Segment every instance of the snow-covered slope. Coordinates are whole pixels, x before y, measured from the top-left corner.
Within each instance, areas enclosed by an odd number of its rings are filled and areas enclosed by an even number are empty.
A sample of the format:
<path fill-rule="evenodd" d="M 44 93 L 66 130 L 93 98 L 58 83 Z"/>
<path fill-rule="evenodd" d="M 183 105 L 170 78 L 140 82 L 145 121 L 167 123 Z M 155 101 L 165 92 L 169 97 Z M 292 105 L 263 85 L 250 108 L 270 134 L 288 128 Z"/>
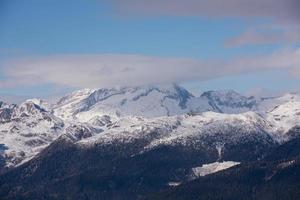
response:
<path fill-rule="evenodd" d="M 73 119 L 73 114 L 74 114 L 84 106 L 84 102 L 94 91 L 95 90 L 88 89 L 84 89 L 82 90 L 76 91 L 63 97 L 53 106 L 54 112 L 55 115 L 63 119 Z"/>
<path fill-rule="evenodd" d="M 186 113 L 196 113 L 208 111 L 212 111 L 222 113 L 240 113 L 255 110 L 257 109 L 258 103 L 256 99 L 252 97 L 245 97 L 233 91 L 221 91 L 217 92 L 211 91 L 203 93 L 200 97 L 195 97 L 185 89 L 175 84 L 162 87 L 158 86 L 129 87 L 115 88 L 106 88 L 95 90 L 87 90 L 87 89 L 70 94 L 60 100 L 54 108 L 54 113 L 58 116 L 64 119 L 76 119 L 82 122 L 86 122 L 95 116 L 110 115 L 111 117 L 130 116 L 154 117 L 180 115 Z"/>
<path fill-rule="evenodd" d="M 64 126 L 63 121 L 32 102 L 33 101 L 27 101 L 18 106 L 16 105 L 8 105 L 8 104 L 4 107 L 0 108 L 0 142 L 5 148 L 3 155 L 6 159 L 8 165 L 14 165 L 20 163 L 21 161 L 29 158 L 37 153 L 52 141 L 60 135 L 61 130 Z"/>
<path fill-rule="evenodd" d="M 207 141 L 213 139 L 211 145 L 221 152 L 223 144 L 238 142 L 245 139 L 256 138 L 268 141 L 272 138 L 276 141 L 284 141 L 288 139 L 285 133 L 300 124 L 300 96 L 296 94 L 288 94 L 281 97 L 260 99 L 252 97 L 245 97 L 233 91 L 213 91 L 205 92 L 197 98 L 180 86 L 174 85 L 162 86 L 125 87 L 116 88 L 86 89 L 74 92 L 60 99 L 57 103 L 52 105 L 43 100 L 37 99 L 30 99 L 19 105 L 0 102 L 0 138 L 1 154 L 6 160 L 8 165 L 15 165 L 29 159 L 59 137 L 63 135 L 67 135 L 80 145 L 98 143 L 105 143 L 114 141 L 129 142 L 135 139 L 146 138 L 147 142 L 144 151 L 154 148 L 160 145 L 172 145 L 177 144 L 192 145 L 200 140 Z"/>
<path fill-rule="evenodd" d="M 271 122 L 274 126 L 276 126 L 279 132 L 285 133 L 295 126 L 300 125 L 300 96 L 296 94 L 287 94 L 287 95 L 274 99 L 271 108 L 266 111 L 266 119 Z"/>
<path fill-rule="evenodd" d="M 199 177 L 204 176 L 224 170 L 230 168 L 239 164 L 241 163 L 237 162 L 229 161 L 225 161 L 223 162 L 216 162 L 202 165 L 201 167 L 197 167 L 192 169 L 192 175 L 191 179 L 195 179 Z"/>
<path fill-rule="evenodd" d="M 3 154 L 7 161 L 7 165 L 15 165 L 31 158 L 56 139 L 62 135 L 66 135 L 81 146 L 99 144 L 107 144 L 116 142 L 129 143 L 135 140 L 142 140 L 146 141 L 143 151 L 148 151 L 161 145 L 175 145 L 179 144 L 188 146 L 199 145 L 199 141 L 207 146 L 211 146 L 222 153 L 222 148 L 226 143 L 234 144 L 240 141 L 251 140 L 260 140 L 267 143 L 272 142 L 270 132 L 272 126 L 260 116 L 252 112 L 241 114 L 225 114 L 210 112 L 203 113 L 195 116 L 191 115 L 168 116 L 155 118 L 147 118 L 135 116 L 127 116 L 114 120 L 108 116 L 96 117 L 92 118 L 89 122 L 85 123 L 65 121 L 42 109 L 37 105 L 29 101 L 14 107 L 8 112 L 12 113 L 10 118 L 0 124 L 0 142 L 5 148 Z M 0 113 L 4 110 L 0 108 Z"/>
<path fill-rule="evenodd" d="M 58 116 L 64 119 L 78 119 L 79 121 L 86 122 L 90 120 L 96 116 L 109 115 L 113 117 L 128 116 L 126 115 L 137 116 L 152 117 L 173 115 L 178 114 L 182 114 L 188 111 L 187 102 L 194 96 L 184 89 L 174 84 L 170 86 L 160 87 L 153 86 L 135 87 L 109 88 L 94 90 L 85 90 L 73 93 L 61 99 L 54 108 L 54 113 Z"/>
<path fill-rule="evenodd" d="M 87 139 L 81 140 L 77 143 L 80 145 L 87 146 L 98 144 L 98 145 L 118 142 L 123 143 L 130 143 L 136 140 L 144 140 L 146 143 L 143 152 L 148 151 L 161 145 L 173 145 L 194 146 L 196 149 L 198 144 L 210 146 L 219 152 L 219 157 L 222 157 L 222 149 L 225 144 L 237 144 L 248 140 L 259 141 L 263 143 L 273 143 L 272 135 L 267 132 L 272 129 L 272 126 L 260 116 L 252 112 L 237 115 L 231 114 L 225 114 L 208 112 L 200 115 L 190 116 L 192 115 L 186 115 L 154 118 L 130 117 L 121 118 L 121 119 L 113 124 L 110 128 L 99 134 Z"/>
<path fill-rule="evenodd" d="M 6 160 L 6 166 L 12 166 L 17 165 L 33 157 L 52 142 L 63 134 L 67 134 L 76 141 L 100 133 L 105 125 L 99 125 L 95 126 L 91 124 L 72 123 L 66 122 L 52 114 L 49 110 L 49 105 L 42 100 L 33 99 L 35 100 L 29 100 L 19 105 L 1 104 L 0 111 L 0 144 L 3 150 L 0 152 L 2 157 Z"/>
<path fill-rule="evenodd" d="M 205 92 L 199 97 L 193 99 L 190 103 L 190 109 L 196 112 L 200 112 L 211 111 L 222 113 L 231 113 L 229 114 L 237 113 L 241 113 L 253 110 L 256 110 L 258 105 L 258 100 L 253 97 L 247 97 L 243 96 L 236 92 L 232 90 L 227 90 L 229 91 L 211 91 Z"/>

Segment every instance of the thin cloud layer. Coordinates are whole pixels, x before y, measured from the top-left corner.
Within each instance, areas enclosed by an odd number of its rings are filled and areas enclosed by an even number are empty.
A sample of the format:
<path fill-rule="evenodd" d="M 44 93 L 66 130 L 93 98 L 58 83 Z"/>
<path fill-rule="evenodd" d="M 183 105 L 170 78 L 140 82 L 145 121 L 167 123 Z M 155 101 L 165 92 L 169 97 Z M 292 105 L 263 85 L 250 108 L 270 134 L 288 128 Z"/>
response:
<path fill-rule="evenodd" d="M 113 0 L 116 11 L 120 13 L 132 15 L 161 15 L 184 16 L 193 16 L 216 17 L 269 17 L 287 21 L 300 19 L 299 8 L 300 10 L 300 2 L 297 0 L 183 0 L 150 0 L 152 1 L 144 0 Z"/>
<path fill-rule="evenodd" d="M 225 45 L 228 47 L 233 47 L 246 45 L 275 44 L 281 44 L 288 45 L 295 44 L 300 42 L 300 27 L 297 23 L 297 25 L 293 24 L 278 24 L 274 25 L 262 26 L 254 27 L 250 28 L 241 34 L 235 37 L 228 40 Z"/>
<path fill-rule="evenodd" d="M 279 26 L 280 32 L 279 34 L 278 30 L 265 31 L 261 31 L 260 28 L 255 27 L 227 41 L 225 45 L 232 47 L 251 44 L 255 45 L 259 44 L 286 43 L 296 43 L 300 42 L 300 36 L 299 38 L 300 28 L 299 24 L 300 20 L 300 0 L 153 0 L 149 1 L 145 0 L 113 0 L 113 7 L 117 13 L 125 15 L 134 16 L 195 16 L 207 18 L 224 19 L 222 18 L 260 19 L 269 20 L 272 26 L 275 24 Z"/>
<path fill-rule="evenodd" d="M 70 87 L 86 87 L 95 88 L 99 87 L 133 85 L 156 84 L 197 80 L 207 80 L 230 75 L 236 75 L 248 72 L 255 72 L 263 70 L 285 70 L 294 76 L 300 77 L 300 49 L 295 49 L 276 53 L 271 55 L 259 57 L 238 59 L 229 61 L 213 61 L 178 58 L 164 58 L 136 55 L 78 55 L 56 56 L 30 58 L 7 62 L 3 71 L 6 78 L 0 82 L 0 88 L 5 88 L 30 85 L 47 84 L 52 84 Z"/>

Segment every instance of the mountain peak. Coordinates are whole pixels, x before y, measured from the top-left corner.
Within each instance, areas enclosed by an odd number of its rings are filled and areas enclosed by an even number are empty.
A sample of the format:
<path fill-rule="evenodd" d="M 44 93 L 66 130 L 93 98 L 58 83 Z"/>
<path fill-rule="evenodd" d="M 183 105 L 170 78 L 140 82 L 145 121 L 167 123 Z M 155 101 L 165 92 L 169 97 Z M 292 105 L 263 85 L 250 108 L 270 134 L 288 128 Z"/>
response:
<path fill-rule="evenodd" d="M 7 105 L 5 102 L 1 101 L 0 102 L 0 108 L 2 108 Z"/>
<path fill-rule="evenodd" d="M 51 110 L 50 106 L 51 107 L 49 103 L 46 101 L 42 99 L 41 99 L 33 98 L 35 99 L 31 99 L 25 100 L 27 101 L 25 102 L 30 104 L 31 103 L 36 105 L 42 109 L 46 111 L 50 111 Z"/>
<path fill-rule="evenodd" d="M 244 97 L 244 96 L 233 90 L 212 90 L 204 92 L 201 95 L 201 97 L 206 97 L 210 98 L 213 97 L 217 98 L 215 97 L 224 98 L 239 98 Z"/>
<path fill-rule="evenodd" d="M 60 99 L 57 103 L 58 105 L 67 104 L 73 102 L 77 100 L 80 100 L 85 98 L 92 94 L 95 90 L 86 88 L 84 89 L 82 89 L 77 91 L 71 92 L 73 93 L 68 94 Z"/>
<path fill-rule="evenodd" d="M 223 90 L 219 91 L 208 91 L 203 93 L 200 97 L 205 98 L 207 98 L 209 102 L 209 104 L 213 105 L 214 107 L 218 107 L 223 106 L 235 108 L 246 108 L 251 109 L 255 107 L 257 103 L 256 101 L 257 100 L 252 97 L 248 97 L 244 96 L 233 90 Z"/>

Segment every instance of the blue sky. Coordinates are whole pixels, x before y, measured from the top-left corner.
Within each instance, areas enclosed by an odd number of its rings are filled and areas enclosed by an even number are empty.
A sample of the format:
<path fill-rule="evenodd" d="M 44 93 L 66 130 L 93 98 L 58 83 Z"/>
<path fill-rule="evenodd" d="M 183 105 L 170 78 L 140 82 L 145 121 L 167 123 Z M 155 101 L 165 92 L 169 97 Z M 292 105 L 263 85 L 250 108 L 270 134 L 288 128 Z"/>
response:
<path fill-rule="evenodd" d="M 225 71 L 220 63 L 226 62 L 233 63 L 242 58 L 254 59 L 280 54 L 287 51 L 294 56 L 299 47 L 298 38 L 291 35 L 291 28 L 298 30 L 294 22 L 294 16 L 276 16 L 276 12 L 267 12 L 261 11 L 254 7 L 254 11 L 258 10 L 256 17 L 250 14 L 244 15 L 231 10 L 217 15 L 215 9 L 203 14 L 202 7 L 212 6 L 205 0 L 198 10 L 191 9 L 190 13 L 176 8 L 176 3 L 180 6 L 184 1 L 175 0 L 173 7 L 168 0 L 162 0 L 165 4 L 161 6 L 159 1 L 148 9 L 147 3 L 137 3 L 133 0 L 129 0 L 126 5 L 118 0 L 93 0 L 1 0 L 0 8 L 0 95 L 11 95 L 44 96 L 68 91 L 87 86 L 95 87 L 110 86 L 124 83 L 119 81 L 104 82 L 99 73 L 99 80 L 95 79 L 93 83 L 61 81 L 61 75 L 53 74 L 53 78 L 46 77 L 49 70 L 43 71 L 39 74 L 35 73 L 37 68 L 52 68 L 44 64 L 54 57 L 62 59 L 61 65 L 72 65 L 69 69 L 86 68 L 87 74 L 91 73 L 89 67 L 83 62 L 78 61 L 81 65 L 66 60 L 64 56 L 78 57 L 82 56 L 123 55 L 133 55 L 155 57 L 155 61 L 150 61 L 157 65 L 165 62 L 156 59 L 184 59 L 197 60 L 197 63 L 210 62 L 209 66 L 202 70 L 206 73 L 211 68 L 215 68 L 208 75 L 194 76 L 191 71 L 184 76 L 175 74 L 165 79 L 163 75 L 152 83 L 166 83 L 172 81 L 181 83 L 195 92 L 216 89 L 234 89 L 239 91 L 246 92 L 259 88 L 273 91 L 280 90 L 297 90 L 300 82 L 298 76 L 289 76 L 290 71 L 294 70 L 296 62 L 284 67 L 277 66 L 270 70 L 268 66 L 253 70 L 250 65 L 247 70 L 235 70 L 231 73 L 226 72 L 218 74 L 219 69 Z M 28 58 L 32 59 L 39 58 L 39 67 L 35 68 L 34 78 L 29 81 L 30 77 L 25 77 L 32 68 Z M 126 63 L 127 59 L 122 57 L 121 63 L 127 66 L 136 65 L 136 60 Z M 141 73 L 136 74 L 133 70 L 128 76 L 132 78 Z M 146 65 L 144 70 L 146 74 L 152 66 Z M 200 63 L 195 73 L 202 73 Z M 96 61 L 101 62 L 102 57 L 89 65 L 97 65 Z M 140 80 L 131 83 L 144 84 Z M 290 60 L 290 56 L 285 54 L 285 59 Z M 270 13 L 260 16 L 259 12 Z M 177 9 L 170 11 L 169 6 Z M 110 63 L 106 57 L 104 63 Z M 62 66 L 56 66 L 57 72 Z M 195 70 L 194 66 L 186 69 Z M 117 69 L 111 73 L 119 73 Z M 165 68 L 164 73 L 170 72 Z M 27 68 L 22 66 L 26 62 Z M 112 76 L 119 80 L 119 76 Z M 219 61 L 216 65 L 210 64 Z M 150 79 L 145 84 L 151 83 Z M 248 9 L 236 7 L 236 9 Z M 152 73 L 160 73 L 158 70 Z M 183 70 L 180 74 L 186 74 Z M 80 79 L 77 75 L 74 79 Z M 80 70 L 81 74 L 85 70 Z M 256 68 L 260 66 L 252 66 Z"/>

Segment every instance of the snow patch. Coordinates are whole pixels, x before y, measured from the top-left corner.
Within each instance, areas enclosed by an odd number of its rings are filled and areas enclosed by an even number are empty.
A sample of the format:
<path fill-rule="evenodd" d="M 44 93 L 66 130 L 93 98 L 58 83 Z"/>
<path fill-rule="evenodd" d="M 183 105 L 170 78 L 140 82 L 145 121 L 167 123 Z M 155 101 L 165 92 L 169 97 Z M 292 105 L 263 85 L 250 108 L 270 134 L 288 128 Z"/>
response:
<path fill-rule="evenodd" d="M 215 173 L 219 171 L 221 171 L 232 167 L 240 164 L 239 162 L 229 161 L 225 161 L 223 162 L 216 162 L 208 164 L 205 164 L 200 167 L 192 168 L 192 179 L 196 179 L 196 178 L 204 176 Z"/>
<path fill-rule="evenodd" d="M 176 187 L 182 184 L 180 183 L 182 182 L 170 182 L 169 181 L 168 186 L 172 187 Z"/>

